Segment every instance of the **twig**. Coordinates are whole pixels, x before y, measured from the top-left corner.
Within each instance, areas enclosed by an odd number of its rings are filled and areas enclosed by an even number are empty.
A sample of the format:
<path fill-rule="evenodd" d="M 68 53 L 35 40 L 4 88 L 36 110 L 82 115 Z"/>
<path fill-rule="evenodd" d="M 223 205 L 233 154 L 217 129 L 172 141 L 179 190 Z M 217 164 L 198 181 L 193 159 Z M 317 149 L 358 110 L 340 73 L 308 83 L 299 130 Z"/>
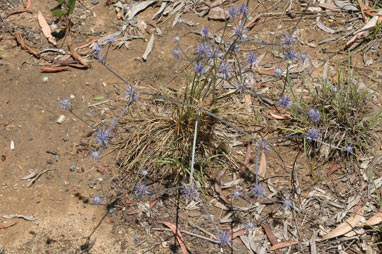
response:
<path fill-rule="evenodd" d="M 93 104 L 88 105 L 88 107 L 95 107 L 102 104 L 108 103 L 110 100 L 105 100 L 107 101 L 100 102 Z"/>
<path fill-rule="evenodd" d="M 184 230 L 180 230 L 180 232 L 186 234 L 200 238 L 214 243 L 218 244 L 220 243 L 216 240 L 214 240 L 210 238 L 204 236 L 189 232 Z M 169 231 L 173 232 L 172 231 L 171 229 L 163 228 L 152 228 L 153 231 Z"/>

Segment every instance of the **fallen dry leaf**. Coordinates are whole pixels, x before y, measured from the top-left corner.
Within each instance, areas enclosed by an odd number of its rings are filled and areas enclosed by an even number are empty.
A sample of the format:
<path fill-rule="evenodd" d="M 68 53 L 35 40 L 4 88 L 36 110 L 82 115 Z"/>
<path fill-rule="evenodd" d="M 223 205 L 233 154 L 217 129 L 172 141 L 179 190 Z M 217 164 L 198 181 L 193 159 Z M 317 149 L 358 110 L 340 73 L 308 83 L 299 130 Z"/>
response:
<path fill-rule="evenodd" d="M 366 221 L 365 224 L 365 225 L 372 226 L 379 224 L 382 222 L 382 213 L 380 212 L 379 212 L 373 216 Z"/>
<path fill-rule="evenodd" d="M 264 151 L 261 151 L 260 165 L 259 166 L 258 175 L 263 178 L 265 177 L 267 163 L 265 153 Z"/>
<path fill-rule="evenodd" d="M 38 21 L 41 27 L 43 33 L 48 40 L 48 41 L 54 45 L 56 45 L 57 44 L 55 38 L 52 36 L 50 27 L 40 11 L 38 11 Z"/>
<path fill-rule="evenodd" d="M 352 217 L 348 218 L 345 222 L 342 223 L 333 230 L 324 236 L 321 240 L 326 240 L 340 236 L 345 234 L 352 230 L 361 220 L 363 217 L 364 219 L 363 215 L 365 208 L 365 206 L 364 206 Z"/>
<path fill-rule="evenodd" d="M 23 49 L 27 51 L 29 53 L 39 58 L 41 57 L 41 55 L 25 44 L 21 35 L 19 32 L 15 32 L 15 34 L 14 35 L 17 41 Z"/>
<path fill-rule="evenodd" d="M 163 224 L 171 229 L 176 236 L 176 237 L 181 248 L 183 254 L 187 254 L 187 250 L 185 244 L 184 244 L 185 242 L 181 233 L 179 229 L 173 224 L 169 222 L 161 221 L 159 221 L 157 222 Z"/>
<path fill-rule="evenodd" d="M 290 118 L 290 114 L 286 114 L 280 115 L 274 113 L 272 113 L 276 111 L 274 110 L 270 112 L 270 115 L 275 119 L 279 120 L 283 120 L 289 118 Z"/>
<path fill-rule="evenodd" d="M 296 241 L 292 241 L 290 242 L 281 242 L 274 245 L 268 250 L 273 251 L 274 251 L 279 249 L 287 247 L 298 244 L 300 242 Z"/>
<path fill-rule="evenodd" d="M 276 71 L 272 70 L 267 70 L 260 68 L 253 67 L 252 69 L 256 72 L 260 74 L 269 75 L 275 75 L 276 73 Z"/>
<path fill-rule="evenodd" d="M 13 226 L 18 222 L 4 222 L 6 223 L 1 223 L 0 225 L 0 229 L 5 229 Z"/>
<path fill-rule="evenodd" d="M 71 53 L 74 59 L 78 60 L 83 66 L 88 67 L 89 65 L 89 63 L 83 58 L 78 54 L 72 46 L 72 40 L 70 34 L 68 36 L 68 46 L 69 50 Z"/>
<path fill-rule="evenodd" d="M 329 171 L 327 175 L 328 177 L 336 171 L 341 168 L 345 166 L 344 165 L 343 163 L 339 164 L 334 164 Z"/>
<path fill-rule="evenodd" d="M 220 7 L 217 7 L 213 8 L 209 11 L 208 18 L 212 20 L 223 20 L 223 21 L 228 19 L 229 17 L 229 15 L 227 11 Z"/>
<path fill-rule="evenodd" d="M 278 244 L 277 240 L 270 228 L 266 225 L 265 224 L 261 224 L 261 225 L 263 228 L 269 240 L 272 244 L 273 245 L 274 245 Z M 276 254 L 281 254 L 283 253 L 279 250 L 278 249 L 274 250 Z"/>

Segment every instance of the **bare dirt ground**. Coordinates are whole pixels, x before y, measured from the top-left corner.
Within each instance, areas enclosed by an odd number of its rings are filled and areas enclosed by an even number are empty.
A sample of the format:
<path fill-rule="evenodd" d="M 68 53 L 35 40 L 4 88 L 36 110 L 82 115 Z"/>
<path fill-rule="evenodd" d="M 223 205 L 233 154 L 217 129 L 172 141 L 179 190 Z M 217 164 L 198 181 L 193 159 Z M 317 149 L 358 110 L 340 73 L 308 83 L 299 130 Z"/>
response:
<path fill-rule="evenodd" d="M 37 21 L 37 12 L 41 11 L 45 17 L 51 16 L 50 10 L 57 5 L 56 1 L 43 1 L 31 0 L 30 13 L 21 13 L 6 17 L 5 13 L 22 7 L 20 1 L 1 1 L 0 70 L 0 148 L 3 156 L 0 165 L 0 253 L 180 253 L 175 237 L 169 232 L 151 229 L 160 227 L 156 220 L 176 221 L 186 230 L 191 231 L 195 224 L 199 225 L 199 234 L 212 229 L 202 209 L 186 211 L 179 218 L 173 198 L 161 197 L 151 216 L 141 215 L 126 215 L 125 210 L 134 211 L 138 207 L 132 207 L 122 202 L 113 207 L 107 206 L 108 200 L 97 206 L 93 201 L 94 196 L 111 197 L 122 190 L 120 184 L 133 185 L 135 174 L 126 174 L 129 178 L 121 180 L 121 172 L 117 162 L 120 155 L 117 150 L 109 149 L 98 163 L 89 157 L 89 133 L 93 134 L 87 126 L 59 106 L 60 99 L 71 97 L 75 112 L 94 125 L 116 117 L 123 108 L 123 92 L 127 86 L 94 59 L 89 60 L 92 67 L 85 70 L 73 68 L 69 71 L 54 73 L 40 73 L 41 62 L 22 49 L 8 30 L 22 32 L 24 40 L 33 48 L 40 49 L 51 47 L 42 33 Z M 190 27 L 183 23 L 172 27 L 174 16 L 164 18 L 164 22 L 158 24 L 163 34 L 155 39 L 153 50 L 145 62 L 141 60 L 150 36 L 146 34 L 145 38 L 131 41 L 129 48 L 110 49 L 107 58 L 107 63 L 130 83 L 144 91 L 166 87 L 176 90 L 184 86 L 183 69 L 190 63 L 176 60 L 171 54 L 174 36 L 180 35 L 184 48 L 194 48 L 201 38 L 191 31 L 199 31 L 205 26 L 217 33 L 223 29 L 224 22 L 209 20 L 205 17 L 199 17 L 190 11 L 181 16 L 195 24 Z M 328 27 L 335 30 L 345 27 L 346 21 L 361 15 L 321 8 L 319 13 L 312 12 L 301 19 L 301 1 L 294 1 L 290 9 L 288 1 L 248 1 L 252 18 L 258 13 L 263 15 L 250 33 L 253 40 L 277 43 L 297 25 L 298 43 L 308 54 L 313 63 L 303 75 L 310 77 L 322 77 L 326 60 L 330 58 L 332 69 L 347 65 L 349 54 L 336 54 L 350 37 L 322 42 L 332 36 L 316 26 L 315 19 L 321 14 Z M 280 155 L 272 152 L 268 155 L 268 170 L 274 187 L 287 196 L 291 189 L 290 180 L 294 167 L 299 169 L 299 187 L 305 198 L 314 191 L 330 197 L 324 201 L 347 211 L 337 221 L 351 216 L 363 203 L 372 202 L 376 208 L 368 210 L 368 218 L 378 212 L 378 201 L 369 199 L 356 193 L 367 189 L 367 179 L 362 179 L 361 168 L 347 161 L 344 168 L 330 178 L 326 173 L 341 161 L 325 163 L 302 159 L 296 165 L 294 159 L 299 158 L 301 150 L 291 148 L 287 142 L 280 145 Z M 95 38 L 114 33 L 121 22 L 117 17 L 113 4 L 105 7 L 105 0 L 95 5 L 83 0 L 77 2 L 74 18 L 73 44 L 77 47 L 85 44 Z M 294 239 L 310 239 L 314 236 L 304 234 L 334 227 L 321 222 L 335 215 L 329 213 L 324 216 L 312 207 L 306 209 L 312 215 L 305 220 L 292 218 L 297 214 L 278 214 L 284 209 L 276 209 L 265 201 L 264 211 L 255 210 L 248 213 L 267 213 L 262 219 L 271 228 L 285 228 L 275 235 L 280 238 L 288 234 L 290 227 L 285 223 L 286 219 L 303 221 L 306 229 L 283 239 L 290 242 Z M 371 245 L 382 238 L 379 234 L 362 232 L 360 238 L 339 239 L 320 246 L 324 249 L 313 252 L 312 245 L 301 241 L 296 248 L 289 249 L 289 253 L 355 253 L 381 253 L 379 247 Z M 376 40 L 370 46 L 368 53 L 365 48 L 352 53 L 351 64 L 365 83 L 372 83 L 372 89 L 379 93 L 381 89 L 382 70 L 380 41 Z M 239 238 L 235 239 L 232 249 L 222 249 L 219 245 L 196 237 L 184 236 L 189 253 L 252 253 Z M 139 14 L 139 19 L 149 22 L 153 15 L 159 10 L 160 4 L 155 4 Z M 209 203 L 210 214 L 219 222 L 228 212 Z M 265 67 L 276 66 L 283 61 L 268 53 L 263 60 Z M 374 162 L 375 169 L 380 168 L 380 162 L 372 159 L 381 149 L 379 141 L 375 145 L 375 154 L 369 155 L 368 160 L 357 160 L 357 165 L 365 161 Z M 263 226 L 256 234 L 259 245 L 268 241 L 268 230 Z M 282 86 L 275 82 L 259 84 L 260 89 L 268 86 L 268 92 L 277 91 Z M 267 122 L 260 123 L 258 131 L 266 131 L 268 122 L 277 125 L 277 120 L 267 116 Z M 29 187 L 30 180 L 21 179 L 34 172 L 43 174 Z M 93 99 L 99 95 L 109 102 L 98 108 L 88 105 L 100 102 Z M 255 46 L 259 54 L 273 51 L 273 46 Z M 132 109 L 137 112 L 148 105 L 142 100 Z M 215 192 L 207 190 L 205 199 L 209 201 L 217 197 Z M 209 170 L 209 179 L 215 179 L 221 170 Z M 5 218 L 4 215 L 34 216 L 32 218 Z M 239 155 L 244 159 L 247 146 L 241 145 Z M 272 251 L 268 248 L 264 253 L 287 253 L 285 249 Z M 65 121 L 59 125 L 56 121 L 60 115 L 65 115 Z M 241 201 L 234 204 L 240 207 L 248 205 L 248 201 Z M 221 181 L 227 182 L 233 179 L 226 174 Z M 261 113 L 268 114 L 267 108 L 261 108 Z M 327 192 L 340 193 L 331 197 Z M 381 106 L 378 99 L 375 107 Z M 129 123 L 129 117 L 122 122 Z M 176 197 L 176 191 L 169 196 Z M 11 151 L 11 141 L 15 147 Z M 150 204 L 154 199 L 146 199 Z"/>

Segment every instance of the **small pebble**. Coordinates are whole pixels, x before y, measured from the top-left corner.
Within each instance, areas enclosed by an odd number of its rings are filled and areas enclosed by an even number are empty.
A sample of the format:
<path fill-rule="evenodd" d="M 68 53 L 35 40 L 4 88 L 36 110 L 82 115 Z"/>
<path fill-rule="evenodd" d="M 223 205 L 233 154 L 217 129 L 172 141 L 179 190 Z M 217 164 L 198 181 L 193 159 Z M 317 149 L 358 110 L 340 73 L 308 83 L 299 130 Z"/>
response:
<path fill-rule="evenodd" d="M 34 139 L 32 137 L 28 137 L 28 141 L 32 141 Z"/>
<path fill-rule="evenodd" d="M 74 172 L 76 168 L 76 164 L 77 163 L 73 162 L 70 167 L 70 171 L 73 172 Z"/>
<path fill-rule="evenodd" d="M 63 141 L 66 142 L 70 139 L 67 137 L 63 137 Z"/>
<path fill-rule="evenodd" d="M 91 117 L 93 117 L 92 113 L 88 112 L 87 111 L 86 116 Z"/>
<path fill-rule="evenodd" d="M 99 1 L 97 0 L 92 0 L 91 2 L 93 5 L 97 5 Z"/>
<path fill-rule="evenodd" d="M 13 140 L 11 140 L 10 145 L 10 149 L 13 150 L 15 149 L 15 145 Z"/>
<path fill-rule="evenodd" d="M 91 182 L 89 182 L 88 185 L 90 188 L 94 188 L 95 186 L 95 184 Z"/>
<path fill-rule="evenodd" d="M 50 159 L 48 159 L 47 162 L 47 164 L 53 164 L 53 161 Z"/>
<path fill-rule="evenodd" d="M 59 124 L 62 124 L 65 120 L 65 116 L 64 115 L 60 115 L 57 120 L 56 122 Z"/>
<path fill-rule="evenodd" d="M 43 76 L 42 78 L 42 82 L 47 83 L 48 81 L 48 77 L 47 76 Z"/>
<path fill-rule="evenodd" d="M 71 94 L 73 95 L 70 95 L 70 99 L 75 99 L 75 95 Z"/>

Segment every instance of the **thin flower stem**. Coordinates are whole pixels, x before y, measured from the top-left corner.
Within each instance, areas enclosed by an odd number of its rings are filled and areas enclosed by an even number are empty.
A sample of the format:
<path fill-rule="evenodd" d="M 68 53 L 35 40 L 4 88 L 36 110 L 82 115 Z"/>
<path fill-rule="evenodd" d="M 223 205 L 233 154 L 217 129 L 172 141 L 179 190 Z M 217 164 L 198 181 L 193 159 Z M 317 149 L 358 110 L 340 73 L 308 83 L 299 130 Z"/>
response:
<path fill-rule="evenodd" d="M 95 127 L 84 120 L 76 114 L 70 109 L 67 110 L 72 114 L 72 115 L 85 124 L 93 130 L 97 129 Z"/>
<path fill-rule="evenodd" d="M 192 152 L 191 168 L 190 177 L 190 186 L 193 182 L 194 167 L 195 159 L 196 142 L 197 140 L 198 125 L 199 119 L 199 112 L 197 112 L 196 117 L 194 133 L 193 141 Z"/>

